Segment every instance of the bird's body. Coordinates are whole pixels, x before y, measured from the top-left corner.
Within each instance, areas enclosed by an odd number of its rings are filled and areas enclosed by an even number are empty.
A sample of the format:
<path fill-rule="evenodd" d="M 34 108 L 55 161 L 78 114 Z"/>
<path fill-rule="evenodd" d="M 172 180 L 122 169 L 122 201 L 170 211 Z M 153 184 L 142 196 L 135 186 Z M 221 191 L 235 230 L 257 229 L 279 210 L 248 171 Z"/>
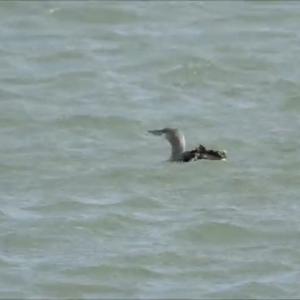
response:
<path fill-rule="evenodd" d="M 202 159 L 213 160 L 223 160 L 227 157 L 225 151 L 211 150 L 207 149 L 201 144 L 197 147 L 192 150 L 188 151 L 185 150 L 185 138 L 183 134 L 177 129 L 169 128 L 165 128 L 160 130 L 149 130 L 149 133 L 156 135 L 164 135 L 169 142 L 171 146 L 172 150 L 171 154 L 170 161 L 182 162 L 186 162 L 198 160 Z"/>

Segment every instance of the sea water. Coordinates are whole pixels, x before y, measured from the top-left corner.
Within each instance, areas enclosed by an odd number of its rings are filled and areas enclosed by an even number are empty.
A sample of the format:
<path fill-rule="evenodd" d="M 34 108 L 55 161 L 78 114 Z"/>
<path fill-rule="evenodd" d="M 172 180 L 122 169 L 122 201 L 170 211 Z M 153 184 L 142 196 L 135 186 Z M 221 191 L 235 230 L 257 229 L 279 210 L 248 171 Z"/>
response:
<path fill-rule="evenodd" d="M 0 5 L 0 258 L 0 298 L 86 299 L 97 298 L 193 298 L 197 299 L 246 298 L 299 298 L 300 264 L 300 160 L 299 155 L 300 71 L 300 4 L 296 2 L 251 1 L 186 1 L 182 2 L 162 1 L 147 2 L 139 1 L 54 1 L 26 2 L 2 1 Z M 228 161 L 200 161 L 187 164 L 168 163 L 170 148 L 164 138 L 149 135 L 147 129 L 180 128 L 185 134 L 189 149 L 203 143 L 208 148 L 228 150 Z"/>

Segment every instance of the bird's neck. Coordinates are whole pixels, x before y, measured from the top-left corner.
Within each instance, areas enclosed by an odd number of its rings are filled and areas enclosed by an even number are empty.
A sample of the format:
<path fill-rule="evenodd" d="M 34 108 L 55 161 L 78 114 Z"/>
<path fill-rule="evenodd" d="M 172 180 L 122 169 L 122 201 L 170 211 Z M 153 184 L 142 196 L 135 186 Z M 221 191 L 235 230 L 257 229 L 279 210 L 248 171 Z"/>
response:
<path fill-rule="evenodd" d="M 184 136 L 180 136 L 182 137 L 175 137 L 169 140 L 169 144 L 170 143 L 172 148 L 170 160 L 173 161 L 177 161 L 181 159 L 182 155 L 182 154 L 185 150 L 185 140 Z"/>

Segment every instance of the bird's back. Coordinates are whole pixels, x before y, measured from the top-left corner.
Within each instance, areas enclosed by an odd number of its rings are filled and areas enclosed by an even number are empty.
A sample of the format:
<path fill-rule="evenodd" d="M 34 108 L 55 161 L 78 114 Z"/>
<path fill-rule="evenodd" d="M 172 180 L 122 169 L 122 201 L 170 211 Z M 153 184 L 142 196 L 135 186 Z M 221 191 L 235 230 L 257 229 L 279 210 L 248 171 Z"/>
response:
<path fill-rule="evenodd" d="M 226 152 L 224 151 L 219 151 L 215 150 L 207 149 L 202 145 L 200 144 L 199 146 L 194 149 L 190 151 L 186 151 L 182 154 L 182 158 L 181 160 L 182 162 L 186 162 L 203 159 L 214 160 L 219 160 L 226 159 Z"/>

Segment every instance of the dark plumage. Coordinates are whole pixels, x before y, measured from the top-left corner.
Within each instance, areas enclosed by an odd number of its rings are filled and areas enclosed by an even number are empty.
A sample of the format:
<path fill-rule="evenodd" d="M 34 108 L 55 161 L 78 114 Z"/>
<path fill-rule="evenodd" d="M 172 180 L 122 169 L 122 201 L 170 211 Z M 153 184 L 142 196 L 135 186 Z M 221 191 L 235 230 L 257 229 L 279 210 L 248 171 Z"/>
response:
<path fill-rule="evenodd" d="M 183 162 L 187 162 L 197 160 L 203 159 L 214 160 L 219 160 L 226 159 L 226 155 L 225 151 L 210 150 L 206 149 L 203 145 L 200 144 L 199 146 L 194 149 L 190 151 L 186 151 L 182 153 L 182 160 Z"/>

